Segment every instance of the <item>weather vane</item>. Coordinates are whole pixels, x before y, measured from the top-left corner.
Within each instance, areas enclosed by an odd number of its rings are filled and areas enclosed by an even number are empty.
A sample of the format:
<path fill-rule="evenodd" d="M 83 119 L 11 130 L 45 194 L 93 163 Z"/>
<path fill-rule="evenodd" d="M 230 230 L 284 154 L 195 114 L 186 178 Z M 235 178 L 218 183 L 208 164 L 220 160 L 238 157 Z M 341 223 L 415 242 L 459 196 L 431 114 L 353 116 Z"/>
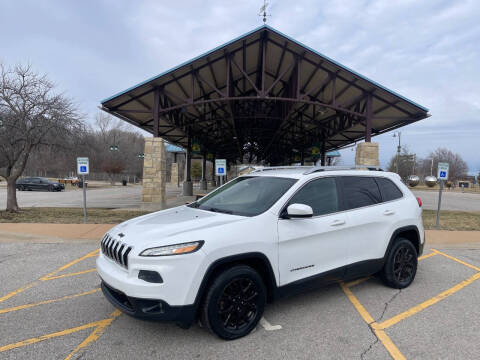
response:
<path fill-rule="evenodd" d="M 263 16 L 263 21 L 265 24 L 267 20 L 267 16 L 272 16 L 268 14 L 267 13 L 267 8 L 269 4 L 266 0 L 264 0 L 264 5 L 260 8 L 260 12 L 259 12 L 258 16 Z"/>

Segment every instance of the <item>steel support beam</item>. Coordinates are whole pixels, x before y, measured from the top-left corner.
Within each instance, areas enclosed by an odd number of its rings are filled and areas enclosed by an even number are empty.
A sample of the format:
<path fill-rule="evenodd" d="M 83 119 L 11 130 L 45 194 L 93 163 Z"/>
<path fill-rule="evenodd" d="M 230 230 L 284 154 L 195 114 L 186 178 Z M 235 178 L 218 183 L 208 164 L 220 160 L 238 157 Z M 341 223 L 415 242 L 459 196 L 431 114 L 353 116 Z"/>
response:
<path fill-rule="evenodd" d="M 155 137 L 159 137 L 159 121 L 160 101 L 160 92 L 158 88 L 155 88 L 154 93 L 154 97 L 153 118 L 153 136 Z"/>
<path fill-rule="evenodd" d="M 365 127 L 365 142 L 371 142 L 372 124 L 373 115 L 373 111 L 372 106 L 373 98 L 371 93 L 369 93 L 367 97 L 367 106 L 366 110 Z"/>

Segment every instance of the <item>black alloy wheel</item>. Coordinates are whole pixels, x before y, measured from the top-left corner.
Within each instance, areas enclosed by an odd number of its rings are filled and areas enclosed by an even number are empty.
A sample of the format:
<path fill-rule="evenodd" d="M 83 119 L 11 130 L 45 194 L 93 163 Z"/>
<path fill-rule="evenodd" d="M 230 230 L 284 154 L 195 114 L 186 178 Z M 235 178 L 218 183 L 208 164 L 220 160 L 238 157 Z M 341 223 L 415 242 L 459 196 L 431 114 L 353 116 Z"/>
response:
<path fill-rule="evenodd" d="M 225 287 L 221 296 L 217 304 L 217 312 L 225 328 L 236 331 L 241 330 L 246 327 L 254 320 L 257 313 L 256 299 L 259 295 L 258 289 L 255 283 L 250 278 L 236 278 L 229 282 Z"/>
<path fill-rule="evenodd" d="M 411 279 L 413 272 L 415 268 L 415 263 L 414 258 L 415 256 L 409 247 L 400 247 L 397 251 L 394 256 L 394 260 L 393 264 L 394 270 L 393 270 L 395 278 L 398 282 L 405 282 Z"/>
<path fill-rule="evenodd" d="M 21 184 L 18 188 L 19 191 L 24 191 L 24 188 Z"/>
<path fill-rule="evenodd" d="M 55 191 L 54 190 L 54 189 L 53 185 L 49 185 L 48 187 L 48 191 L 51 192 Z"/>
<path fill-rule="evenodd" d="M 226 270 L 217 277 L 209 289 L 203 303 L 201 317 L 201 321 L 204 326 L 221 338 L 229 340 L 236 339 L 245 336 L 255 328 L 263 314 L 266 298 L 266 290 L 261 277 L 255 270 L 248 266 L 242 265 L 238 265 Z"/>
<path fill-rule="evenodd" d="M 417 272 L 418 258 L 417 251 L 414 245 L 408 239 L 399 238 L 393 245 L 389 253 L 383 270 L 381 276 L 384 281 L 388 286 L 399 289 L 409 286 L 413 281 Z"/>

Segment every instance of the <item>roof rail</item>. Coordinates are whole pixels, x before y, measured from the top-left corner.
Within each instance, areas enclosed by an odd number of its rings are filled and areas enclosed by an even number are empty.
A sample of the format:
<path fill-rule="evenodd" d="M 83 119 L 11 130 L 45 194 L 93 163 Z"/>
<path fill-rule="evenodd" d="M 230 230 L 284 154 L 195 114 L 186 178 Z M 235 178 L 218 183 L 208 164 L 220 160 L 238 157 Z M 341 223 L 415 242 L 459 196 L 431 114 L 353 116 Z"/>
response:
<path fill-rule="evenodd" d="M 310 169 L 314 166 L 272 166 L 268 167 L 264 167 L 259 169 L 257 169 L 254 171 L 251 172 L 259 172 L 273 170 L 280 170 L 287 169 L 285 170 L 292 169 Z"/>
<path fill-rule="evenodd" d="M 357 166 L 317 166 L 310 169 L 303 173 L 305 175 L 311 174 L 317 172 L 323 171 L 344 170 L 360 170 L 379 171 L 383 171 L 383 169 L 377 166 L 376 166 L 355 165 Z"/>

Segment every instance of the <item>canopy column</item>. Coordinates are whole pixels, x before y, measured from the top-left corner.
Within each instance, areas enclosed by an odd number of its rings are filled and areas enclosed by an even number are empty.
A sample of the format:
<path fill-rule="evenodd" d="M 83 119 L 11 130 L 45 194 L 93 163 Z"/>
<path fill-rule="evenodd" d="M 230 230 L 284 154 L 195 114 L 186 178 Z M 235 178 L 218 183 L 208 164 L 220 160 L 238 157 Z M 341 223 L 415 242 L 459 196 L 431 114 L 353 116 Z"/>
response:
<path fill-rule="evenodd" d="M 188 132 L 187 137 L 186 161 L 185 177 L 185 180 L 183 184 L 183 195 L 186 196 L 192 196 L 193 194 L 193 184 L 191 178 L 191 166 L 192 148 L 190 132 Z"/>
<path fill-rule="evenodd" d="M 321 166 L 326 166 L 326 151 L 325 140 L 322 141 L 321 150 Z"/>
<path fill-rule="evenodd" d="M 202 158 L 202 178 L 200 184 L 200 189 L 203 190 L 207 190 L 207 185 L 206 174 L 207 168 L 206 157 L 207 159 L 206 153 L 203 153 Z"/>
<path fill-rule="evenodd" d="M 365 142 L 371 142 L 372 124 L 373 111 L 372 108 L 372 94 L 370 93 L 367 98 L 366 110 L 365 127 Z"/>
<path fill-rule="evenodd" d="M 212 178 L 211 183 L 212 187 L 216 187 L 216 177 L 215 160 L 215 154 L 212 159 Z"/>

